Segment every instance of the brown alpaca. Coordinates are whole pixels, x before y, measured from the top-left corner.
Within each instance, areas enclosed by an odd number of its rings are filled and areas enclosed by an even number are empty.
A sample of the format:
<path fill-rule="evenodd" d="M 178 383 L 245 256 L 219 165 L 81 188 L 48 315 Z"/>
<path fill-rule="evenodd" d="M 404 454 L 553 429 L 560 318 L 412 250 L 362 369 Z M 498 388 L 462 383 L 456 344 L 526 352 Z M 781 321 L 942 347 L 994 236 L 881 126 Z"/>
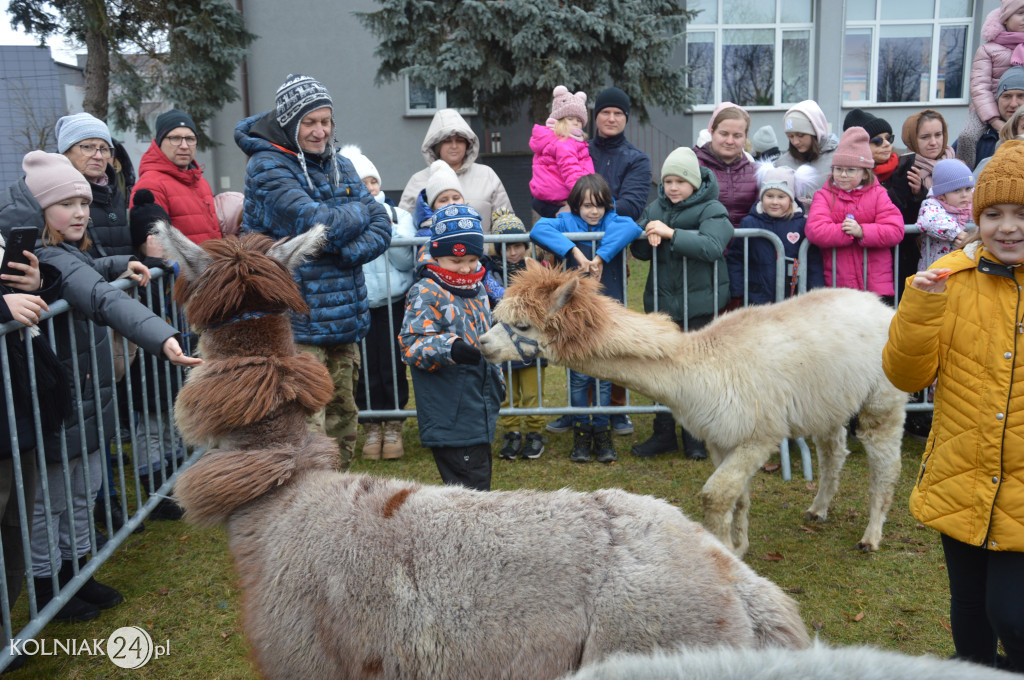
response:
<path fill-rule="evenodd" d="M 600 294 L 598 282 L 567 271 L 549 270 L 528 262 L 495 311 L 496 325 L 481 338 L 481 351 L 490 362 L 522 359 L 523 338 L 534 343 L 537 353 L 584 374 L 622 384 L 671 407 L 675 419 L 706 443 L 716 469 L 703 488 L 704 525 L 741 557 L 748 548 L 749 481 L 783 438 L 814 436 L 820 468 L 819 490 L 807 513 L 810 519 L 825 520 L 846 456 L 846 423 L 857 413 L 861 424 L 857 434 L 867 453 L 870 470 L 870 519 L 858 548 L 876 551 L 900 471 L 900 452 L 906 395 L 893 386 L 882 372 L 881 353 L 893 312 L 873 294 L 849 289 L 816 290 L 781 303 L 755 306 L 731 312 L 698 331 L 683 333 L 666 315 L 637 313 Z"/>
<path fill-rule="evenodd" d="M 199 346 L 206 364 L 192 372 L 179 397 L 177 421 L 187 441 L 217 445 L 182 473 L 174 491 L 189 520 L 204 524 L 225 523 L 242 590 L 243 625 L 261 675 L 271 678 L 432 678 L 450 680 L 499 676 L 513 680 L 552 680 L 615 652 L 648 652 L 677 645 L 805 648 L 810 642 L 793 600 L 732 555 L 717 539 L 665 502 L 612 489 L 592 493 L 482 492 L 337 472 L 338 449 L 332 440 L 306 432 L 305 416 L 327 400 L 331 384 L 324 371 L 296 354 L 284 304 L 303 309 L 283 288 L 295 289 L 288 271 L 314 252 L 320 230 L 277 244 L 255 237 L 196 245 L 163 224 L 158 229 L 169 256 L 183 264 L 180 299 L 191 321 L 204 329 Z M 222 295 L 238 306 L 207 298 Z"/>

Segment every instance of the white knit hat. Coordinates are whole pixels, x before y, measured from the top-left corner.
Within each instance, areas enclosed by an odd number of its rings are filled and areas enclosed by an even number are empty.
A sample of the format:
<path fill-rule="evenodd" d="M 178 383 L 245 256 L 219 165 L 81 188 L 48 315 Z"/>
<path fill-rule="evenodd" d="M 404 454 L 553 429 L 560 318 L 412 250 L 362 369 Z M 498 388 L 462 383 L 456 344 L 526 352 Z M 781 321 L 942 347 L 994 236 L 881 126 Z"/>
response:
<path fill-rule="evenodd" d="M 358 146 L 354 145 L 346 145 L 341 148 L 340 153 L 351 161 L 358 177 L 363 180 L 367 177 L 372 177 L 376 179 L 378 183 L 382 183 L 381 177 L 375 165 L 363 154 Z"/>
<path fill-rule="evenodd" d="M 456 190 L 463 196 L 463 200 L 466 200 L 465 196 L 457 175 L 445 161 L 440 159 L 434 161 L 430 166 L 430 175 L 427 181 L 425 189 L 428 207 L 433 208 L 433 204 L 438 195 L 447 190 L 452 189 Z"/>

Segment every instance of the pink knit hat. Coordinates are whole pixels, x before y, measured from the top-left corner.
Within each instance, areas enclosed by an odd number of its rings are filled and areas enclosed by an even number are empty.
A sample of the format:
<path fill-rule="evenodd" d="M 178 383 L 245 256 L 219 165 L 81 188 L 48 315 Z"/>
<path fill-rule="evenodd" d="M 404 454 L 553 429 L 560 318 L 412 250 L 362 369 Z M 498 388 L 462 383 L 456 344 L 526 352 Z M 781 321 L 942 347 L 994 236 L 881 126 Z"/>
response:
<path fill-rule="evenodd" d="M 835 151 L 832 156 L 831 163 L 832 167 L 849 167 L 873 169 L 875 165 L 869 143 L 869 137 L 867 131 L 861 127 L 853 126 L 844 132 Z"/>
<path fill-rule="evenodd" d="M 1024 0 L 1001 0 L 1001 6 L 999 10 L 999 21 L 1001 24 L 1005 24 L 1008 18 L 1014 14 L 1024 6 Z"/>
<path fill-rule="evenodd" d="M 556 121 L 569 116 L 574 116 L 580 119 L 585 127 L 588 120 L 588 116 L 586 104 L 587 96 L 584 92 L 580 91 L 573 94 L 562 84 L 554 88 L 550 118 Z"/>
<path fill-rule="evenodd" d="M 69 159 L 64 155 L 36 150 L 30 152 L 24 157 L 22 165 L 25 173 L 25 182 L 29 190 L 43 209 L 47 208 L 63 200 L 75 197 L 83 197 L 92 200 L 92 193 L 90 185 L 83 175 L 74 167 Z"/>
<path fill-rule="evenodd" d="M 728 108 L 735 108 L 739 110 L 746 119 L 747 125 L 749 129 L 749 116 L 745 110 L 740 106 L 732 102 L 724 101 L 715 106 L 709 121 L 708 127 L 707 128 L 709 132 L 713 132 L 713 125 L 720 112 Z"/>

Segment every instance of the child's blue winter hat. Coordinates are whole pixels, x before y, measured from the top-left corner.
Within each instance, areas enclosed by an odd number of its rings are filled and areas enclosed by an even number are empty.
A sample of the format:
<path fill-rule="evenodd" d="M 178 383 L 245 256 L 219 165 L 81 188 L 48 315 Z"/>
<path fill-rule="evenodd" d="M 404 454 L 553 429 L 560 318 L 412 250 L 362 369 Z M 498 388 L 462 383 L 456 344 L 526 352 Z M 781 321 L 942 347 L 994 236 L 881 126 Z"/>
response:
<path fill-rule="evenodd" d="M 959 159 L 951 158 L 941 160 L 934 165 L 932 177 L 933 181 L 932 194 L 937 196 L 966 187 L 974 186 L 975 182 L 973 175 L 969 167 Z"/>
<path fill-rule="evenodd" d="M 482 258 L 484 251 L 484 241 L 480 215 L 476 210 L 468 205 L 452 204 L 439 209 L 432 214 L 430 232 L 430 253 L 433 258 L 448 256 L 460 257 L 464 255 L 475 255 Z"/>

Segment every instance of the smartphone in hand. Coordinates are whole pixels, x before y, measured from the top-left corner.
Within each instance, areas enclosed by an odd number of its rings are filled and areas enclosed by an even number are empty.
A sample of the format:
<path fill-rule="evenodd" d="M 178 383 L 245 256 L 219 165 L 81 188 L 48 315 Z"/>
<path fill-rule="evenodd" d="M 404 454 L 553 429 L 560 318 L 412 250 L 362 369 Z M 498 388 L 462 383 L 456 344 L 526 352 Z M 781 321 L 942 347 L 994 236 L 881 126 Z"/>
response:
<path fill-rule="evenodd" d="M 10 262 L 15 262 L 28 265 L 28 260 L 23 251 L 32 251 L 39 233 L 38 229 L 34 227 L 18 227 L 12 229 L 6 243 L 2 263 L 0 267 L 0 275 L 21 275 L 25 272 L 9 266 Z"/>

